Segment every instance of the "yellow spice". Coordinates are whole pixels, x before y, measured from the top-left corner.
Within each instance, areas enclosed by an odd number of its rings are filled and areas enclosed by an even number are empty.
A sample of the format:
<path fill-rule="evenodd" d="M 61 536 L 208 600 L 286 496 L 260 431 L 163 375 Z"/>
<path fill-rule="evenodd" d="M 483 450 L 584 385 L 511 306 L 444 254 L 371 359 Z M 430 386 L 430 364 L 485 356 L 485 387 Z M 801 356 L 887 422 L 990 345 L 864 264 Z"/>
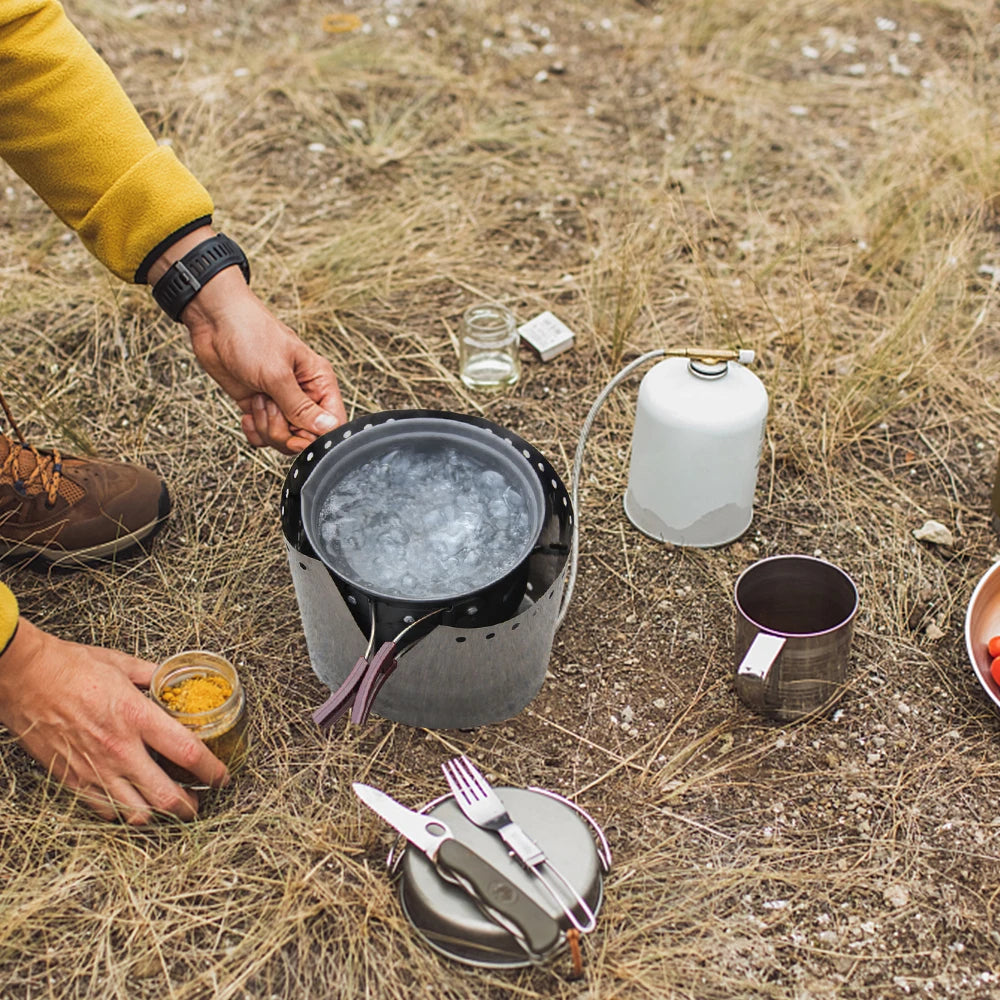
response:
<path fill-rule="evenodd" d="M 188 678 L 164 689 L 160 696 L 164 704 L 173 711 L 189 714 L 203 712 L 220 707 L 232 695 L 232 686 L 228 681 L 218 675 L 208 675 Z"/>

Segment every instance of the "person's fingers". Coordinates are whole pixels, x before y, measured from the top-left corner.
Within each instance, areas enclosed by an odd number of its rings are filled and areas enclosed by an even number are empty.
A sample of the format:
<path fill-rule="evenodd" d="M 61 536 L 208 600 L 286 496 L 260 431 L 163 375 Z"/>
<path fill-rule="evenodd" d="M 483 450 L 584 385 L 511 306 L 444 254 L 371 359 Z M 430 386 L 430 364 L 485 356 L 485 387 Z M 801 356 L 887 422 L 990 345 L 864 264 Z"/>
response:
<path fill-rule="evenodd" d="M 254 447 L 271 447 L 286 455 L 296 454 L 317 438 L 312 432 L 291 427 L 281 412 L 274 403 L 268 400 L 263 410 L 255 410 L 241 418 L 241 427 L 249 444 Z"/>
<path fill-rule="evenodd" d="M 267 421 L 265 434 L 268 441 L 278 450 L 286 454 L 291 454 L 287 444 L 291 433 L 288 422 L 282 412 L 274 401 L 267 399 L 265 405 L 265 412 Z"/>
<path fill-rule="evenodd" d="M 292 454 L 285 444 L 291 435 L 290 428 L 275 404 L 267 396 L 254 396 L 254 401 L 249 415 L 242 418 L 241 425 L 249 443 L 256 447 L 267 446 L 285 454 Z"/>
<path fill-rule="evenodd" d="M 253 447 L 266 447 L 268 443 L 257 425 L 266 426 L 266 397 L 261 394 L 255 394 L 240 403 L 240 407 L 243 412 L 241 420 L 241 426 L 248 441 Z"/>
<path fill-rule="evenodd" d="M 146 729 L 144 736 L 145 743 L 164 757 L 210 786 L 220 787 L 227 783 L 229 775 L 225 765 L 211 753 L 204 743 L 183 726 L 159 710 L 155 718 Z M 152 783 L 148 772 L 136 776 L 150 784 L 148 790 L 144 787 L 142 792 L 148 796 L 148 792 L 161 796 L 166 793 L 162 785 Z M 156 766 L 156 771 L 167 778 L 163 771 Z M 142 786 L 139 781 L 133 779 L 133 783 Z"/>
<path fill-rule="evenodd" d="M 148 688 L 154 671 L 157 665 L 151 661 L 141 660 L 122 654 L 117 665 L 123 670 L 133 684 L 143 688 Z"/>
<path fill-rule="evenodd" d="M 268 441 L 274 448 L 286 454 L 296 454 L 316 440 L 316 435 L 306 430 L 288 424 L 280 410 L 272 401 L 268 400 L 266 408 L 268 416 L 268 425 L 267 429 Z"/>
<path fill-rule="evenodd" d="M 65 784 L 74 791 L 78 798 L 102 818 L 108 820 L 121 820 L 133 825 L 144 825 L 150 822 L 153 816 L 154 809 L 141 793 L 128 781 L 120 777 L 114 777 L 101 784 L 77 784 L 71 779 Z"/>
<path fill-rule="evenodd" d="M 103 787 L 92 785 L 88 788 L 88 802 L 93 806 L 100 796 L 107 803 L 115 818 L 119 818 L 132 825 L 145 825 L 151 821 L 153 814 L 151 806 L 140 792 L 128 781 L 119 777 L 108 780 Z"/>
<path fill-rule="evenodd" d="M 75 790 L 78 799 L 104 820 L 113 821 L 120 817 L 120 813 L 118 809 L 101 789 L 86 786 Z"/>
<path fill-rule="evenodd" d="M 252 447 L 259 448 L 267 446 L 267 442 L 262 439 L 256 430 L 252 414 L 245 414 L 241 419 L 241 428 L 248 442 Z"/>
<path fill-rule="evenodd" d="M 157 665 L 151 661 L 138 659 L 119 650 L 108 648 L 101 651 L 102 658 L 108 665 L 113 666 L 122 671 L 129 680 L 134 684 L 141 687 L 148 687 L 153 672 Z"/>
<path fill-rule="evenodd" d="M 85 758 L 79 764 L 87 763 L 86 778 L 79 776 L 77 767 L 66 767 L 62 783 L 78 792 L 92 808 L 105 818 L 120 818 L 133 825 L 145 825 L 156 815 L 170 814 L 184 820 L 192 819 L 197 814 L 198 798 L 194 793 L 183 788 L 170 778 L 146 752 L 130 756 L 124 771 L 101 777 L 93 763 Z M 165 717 L 166 722 L 174 723 L 169 717 Z"/>
<path fill-rule="evenodd" d="M 287 424 L 320 436 L 334 429 L 347 419 L 331 369 L 332 393 L 330 383 L 320 379 L 313 379 L 310 388 L 332 408 L 333 412 L 323 408 L 308 395 L 291 372 L 274 382 L 270 389 L 271 398 L 281 412 Z"/>
<path fill-rule="evenodd" d="M 198 799 L 192 792 L 183 788 L 170 778 L 147 754 L 144 759 L 137 758 L 127 778 L 118 776 L 110 781 L 108 787 L 108 797 L 123 808 L 123 815 L 127 822 L 137 824 L 148 823 L 154 814 L 164 815 L 169 814 L 184 820 L 192 819 L 197 813 Z"/>
<path fill-rule="evenodd" d="M 270 423 L 270 417 L 267 405 L 269 401 L 267 396 L 262 394 L 255 394 L 252 400 L 251 414 L 255 435 L 265 444 L 271 444 Z"/>
<path fill-rule="evenodd" d="M 332 414 L 338 419 L 338 426 L 347 422 L 347 415 L 338 381 L 329 363 L 325 363 L 323 369 L 311 378 L 303 379 L 302 384 L 303 391 L 324 411 Z"/>
<path fill-rule="evenodd" d="M 147 825 L 157 815 L 171 814 L 182 820 L 193 819 L 197 814 L 198 800 L 195 794 L 176 786 L 176 792 L 170 792 L 160 797 L 153 795 L 151 801 L 133 785 L 124 779 L 117 778 L 108 782 L 106 787 L 91 785 L 75 789 L 78 798 L 101 817 L 108 820 L 121 820 L 131 825 Z"/>
<path fill-rule="evenodd" d="M 244 416 L 240 422 L 249 443 L 255 446 L 270 446 L 285 454 L 296 454 L 317 438 L 315 434 L 297 427 L 290 426 L 284 415 L 276 404 L 266 396 L 259 395 L 254 397 L 249 416 Z"/>
<path fill-rule="evenodd" d="M 294 429 L 292 434 L 286 442 L 286 448 L 289 453 L 296 454 L 304 449 L 316 440 L 316 436 L 306 431 Z"/>

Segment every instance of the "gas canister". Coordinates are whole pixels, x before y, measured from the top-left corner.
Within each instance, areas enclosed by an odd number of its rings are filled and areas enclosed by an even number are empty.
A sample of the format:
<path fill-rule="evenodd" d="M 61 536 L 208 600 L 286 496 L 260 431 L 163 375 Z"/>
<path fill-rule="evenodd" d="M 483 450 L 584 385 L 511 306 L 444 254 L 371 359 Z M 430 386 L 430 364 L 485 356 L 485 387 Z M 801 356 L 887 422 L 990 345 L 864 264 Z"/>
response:
<path fill-rule="evenodd" d="M 628 487 L 624 499 L 625 514 L 638 529 L 657 539 L 684 546 L 709 547 L 724 544 L 740 536 L 750 525 L 769 396 L 760 380 L 741 363 L 707 356 L 668 357 L 648 371 L 640 385 L 633 434 Z M 740 352 L 740 360 L 752 360 L 753 352 Z"/>

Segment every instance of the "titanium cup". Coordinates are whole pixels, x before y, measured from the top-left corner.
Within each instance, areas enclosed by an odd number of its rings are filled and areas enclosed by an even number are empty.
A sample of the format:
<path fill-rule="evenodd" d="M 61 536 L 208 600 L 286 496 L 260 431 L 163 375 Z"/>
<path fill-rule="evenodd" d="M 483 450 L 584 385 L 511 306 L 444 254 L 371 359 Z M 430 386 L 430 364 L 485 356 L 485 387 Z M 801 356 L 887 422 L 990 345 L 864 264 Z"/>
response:
<path fill-rule="evenodd" d="M 734 593 L 737 614 L 735 636 L 737 694 L 748 707 L 778 722 L 790 722 L 831 709 L 844 690 L 854 619 L 860 602 L 855 584 L 844 571 L 824 560 L 804 555 L 781 555 L 762 560 L 748 567 L 737 580 Z"/>

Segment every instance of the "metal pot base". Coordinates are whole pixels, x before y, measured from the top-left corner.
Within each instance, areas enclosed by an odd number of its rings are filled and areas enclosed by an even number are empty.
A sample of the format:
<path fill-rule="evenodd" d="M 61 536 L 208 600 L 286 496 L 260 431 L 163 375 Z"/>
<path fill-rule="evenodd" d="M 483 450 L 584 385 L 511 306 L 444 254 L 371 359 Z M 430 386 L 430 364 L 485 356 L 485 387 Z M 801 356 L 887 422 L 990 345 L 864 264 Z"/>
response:
<path fill-rule="evenodd" d="M 372 711 L 381 717 L 414 726 L 433 729 L 468 729 L 511 719 L 531 702 L 542 687 L 548 667 L 566 568 L 537 600 L 525 599 L 517 615 L 500 624 L 470 629 L 439 626 L 401 655 L 399 666 L 376 698 Z M 304 629 L 312 669 L 321 682 L 334 691 L 344 681 L 368 643 L 326 567 L 321 561 L 302 554 L 285 542 Z"/>

